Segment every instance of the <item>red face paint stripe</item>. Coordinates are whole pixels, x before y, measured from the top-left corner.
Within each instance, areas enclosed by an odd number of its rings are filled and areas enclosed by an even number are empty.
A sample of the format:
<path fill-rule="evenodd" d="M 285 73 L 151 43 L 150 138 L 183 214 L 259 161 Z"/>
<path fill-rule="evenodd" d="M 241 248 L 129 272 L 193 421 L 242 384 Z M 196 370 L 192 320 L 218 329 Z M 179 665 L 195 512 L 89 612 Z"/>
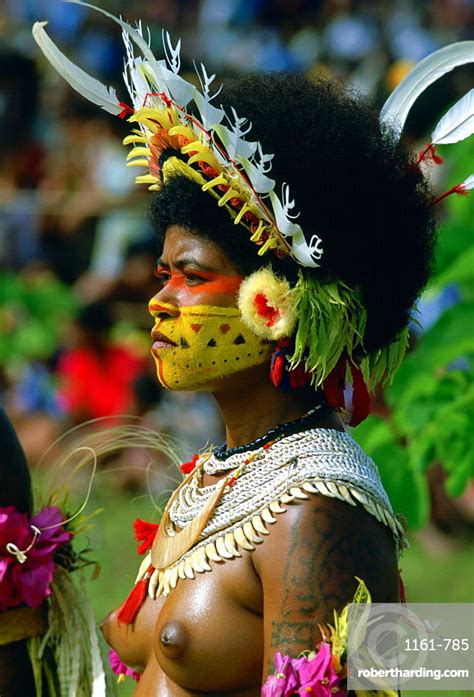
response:
<path fill-rule="evenodd" d="M 170 272 L 169 268 L 161 267 L 157 267 L 155 274 L 161 278 L 165 286 L 172 289 L 180 289 L 185 288 L 188 293 L 197 294 L 203 291 L 219 294 L 233 294 L 237 292 L 243 279 L 241 275 L 226 275 L 192 269 L 184 269 L 183 272 Z M 196 285 L 189 285 L 186 281 L 189 276 L 205 281 Z"/>
<path fill-rule="evenodd" d="M 169 313 L 172 306 L 158 303 L 151 300 L 148 305 L 150 313 L 151 312 L 162 312 Z M 173 309 L 177 310 L 177 307 Z"/>

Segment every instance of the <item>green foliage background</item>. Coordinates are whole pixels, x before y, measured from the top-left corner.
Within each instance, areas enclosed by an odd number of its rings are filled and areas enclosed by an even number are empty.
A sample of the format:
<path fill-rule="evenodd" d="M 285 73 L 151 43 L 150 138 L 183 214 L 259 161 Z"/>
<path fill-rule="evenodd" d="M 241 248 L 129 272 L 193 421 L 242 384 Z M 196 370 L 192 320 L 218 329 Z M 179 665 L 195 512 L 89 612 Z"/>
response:
<path fill-rule="evenodd" d="M 441 462 L 447 474 L 446 487 L 448 494 L 454 497 L 462 494 L 473 475 L 474 455 L 474 250 L 474 196 L 464 197 L 452 196 L 447 198 L 440 227 L 434 274 L 424 297 L 430 300 L 451 284 L 456 286 L 460 296 L 459 303 L 447 309 L 421 337 L 415 347 L 405 358 L 392 383 L 385 389 L 385 399 L 391 414 L 386 420 L 374 415 L 354 430 L 354 436 L 377 463 L 395 510 L 405 514 L 410 528 L 425 526 L 429 515 L 429 502 L 426 472 L 431 463 Z M 472 139 L 457 146 L 449 146 L 449 161 L 455 163 L 448 172 L 446 188 L 462 181 L 471 173 L 474 159 L 474 144 Z"/>

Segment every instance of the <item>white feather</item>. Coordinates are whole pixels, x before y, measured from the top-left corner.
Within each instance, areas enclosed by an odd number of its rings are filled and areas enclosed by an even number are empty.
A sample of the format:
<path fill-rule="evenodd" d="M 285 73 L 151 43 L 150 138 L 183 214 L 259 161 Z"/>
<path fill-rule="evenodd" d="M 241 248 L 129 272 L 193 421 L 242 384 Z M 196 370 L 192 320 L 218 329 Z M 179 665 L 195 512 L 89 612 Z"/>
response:
<path fill-rule="evenodd" d="M 179 39 L 175 47 L 173 47 L 170 36 L 169 32 L 162 30 L 162 39 L 163 47 L 165 54 L 166 60 L 169 67 L 175 74 L 179 73 L 181 63 L 180 62 L 181 39 Z"/>
<path fill-rule="evenodd" d="M 457 42 L 441 49 L 424 58 L 399 84 L 385 103 L 380 113 L 380 119 L 390 124 L 401 133 L 410 109 L 420 94 L 435 81 L 458 66 L 469 63 L 474 61 L 474 41 Z"/>
<path fill-rule="evenodd" d="M 180 106 L 185 107 L 194 97 L 197 90 L 196 87 L 171 70 L 165 67 L 161 67 L 161 71 L 164 79 L 158 84 L 165 86 L 174 101 Z"/>
<path fill-rule="evenodd" d="M 282 200 L 280 200 L 275 191 L 270 191 L 269 195 L 272 205 L 278 230 L 285 237 L 293 236 L 302 231 L 300 226 L 290 220 L 290 211 L 294 206 L 294 200 L 290 201 L 289 198 L 289 188 L 287 184 L 282 184 Z"/>
<path fill-rule="evenodd" d="M 472 174 L 465 180 L 464 181 L 461 185 L 464 190 L 470 190 L 474 189 L 474 174 Z"/>
<path fill-rule="evenodd" d="M 222 124 L 216 124 L 213 129 L 218 135 L 231 159 L 242 159 L 251 157 L 257 149 L 257 142 L 247 141 L 239 137 L 238 133 L 228 128 Z"/>
<path fill-rule="evenodd" d="M 321 237 L 314 235 L 311 237 L 309 245 L 308 244 L 302 230 L 294 235 L 293 236 L 291 242 L 291 254 L 298 262 L 300 264 L 306 267 L 316 268 L 320 266 L 317 261 L 321 259 L 323 253 Z"/>
<path fill-rule="evenodd" d="M 225 116 L 224 110 L 213 106 L 200 92 L 196 90 L 194 96 L 194 100 L 199 110 L 201 120 L 204 127 L 208 131 L 213 129 L 215 125 L 219 124 Z"/>
<path fill-rule="evenodd" d="M 239 161 L 246 173 L 255 191 L 260 194 L 265 194 L 274 189 L 275 181 L 265 175 L 263 170 L 261 167 L 257 166 L 248 159 L 243 158 Z"/>
<path fill-rule="evenodd" d="M 117 115 L 122 112 L 123 108 L 120 104 L 114 89 L 106 86 L 98 80 L 89 75 L 83 70 L 70 61 L 58 48 L 45 32 L 44 27 L 48 22 L 36 22 L 33 26 L 32 33 L 35 40 L 41 50 L 47 59 L 60 75 L 79 93 L 92 102 L 98 105 L 106 111 L 112 114 Z"/>
<path fill-rule="evenodd" d="M 455 143 L 465 139 L 474 133 L 474 87 L 448 111 L 442 118 L 437 125 L 432 135 L 432 143 L 436 145 L 443 144 Z"/>
<path fill-rule="evenodd" d="M 158 61 L 155 58 L 148 44 L 143 37 L 141 31 L 141 24 L 139 27 L 140 31 L 134 28 L 126 22 L 116 17 L 112 14 L 101 8 L 80 0 L 67 0 L 65 1 L 87 7 L 108 17 L 120 26 L 124 32 L 126 32 L 142 52 L 143 56 L 148 62 L 154 73 L 158 84 L 165 82 L 162 75 L 161 68 Z"/>

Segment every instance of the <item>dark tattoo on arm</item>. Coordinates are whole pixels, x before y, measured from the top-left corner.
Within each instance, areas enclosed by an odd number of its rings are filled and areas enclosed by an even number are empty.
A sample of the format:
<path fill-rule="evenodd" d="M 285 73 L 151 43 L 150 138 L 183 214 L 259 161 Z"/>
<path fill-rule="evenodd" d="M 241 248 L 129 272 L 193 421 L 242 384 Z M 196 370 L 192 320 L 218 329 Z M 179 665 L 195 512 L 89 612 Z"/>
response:
<path fill-rule="evenodd" d="M 357 585 L 354 576 L 363 577 L 369 589 L 377 586 L 383 576 L 383 567 L 386 548 L 384 536 L 374 535 L 374 523 L 363 510 L 349 508 L 347 504 L 323 505 L 316 501 L 310 501 L 317 520 L 317 529 L 311 531 L 310 540 L 301 520 L 294 525 L 290 533 L 290 544 L 283 572 L 283 594 L 278 621 L 272 622 L 272 647 L 294 656 L 304 650 L 313 648 L 321 638 L 317 622 L 333 622 L 333 609 L 340 610 L 350 600 Z"/>

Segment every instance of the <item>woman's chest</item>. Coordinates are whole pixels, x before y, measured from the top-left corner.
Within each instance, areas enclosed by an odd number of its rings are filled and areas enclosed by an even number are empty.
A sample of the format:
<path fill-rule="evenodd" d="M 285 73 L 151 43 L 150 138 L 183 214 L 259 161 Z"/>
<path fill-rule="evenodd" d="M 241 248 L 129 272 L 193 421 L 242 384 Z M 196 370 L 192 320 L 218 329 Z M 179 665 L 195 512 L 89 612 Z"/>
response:
<path fill-rule="evenodd" d="M 155 682 L 160 681 L 198 692 L 217 692 L 221 694 L 237 689 L 256 688 L 260 685 L 263 653 L 262 604 L 261 584 L 252 566 L 250 556 L 247 552 L 242 558 L 214 564 L 211 572 L 197 575 L 194 579 L 181 580 L 169 596 L 154 600 L 147 598 L 132 626 L 117 625 L 115 613 L 109 616 L 105 636 L 124 662 L 138 669 L 150 671 L 154 664 Z"/>

